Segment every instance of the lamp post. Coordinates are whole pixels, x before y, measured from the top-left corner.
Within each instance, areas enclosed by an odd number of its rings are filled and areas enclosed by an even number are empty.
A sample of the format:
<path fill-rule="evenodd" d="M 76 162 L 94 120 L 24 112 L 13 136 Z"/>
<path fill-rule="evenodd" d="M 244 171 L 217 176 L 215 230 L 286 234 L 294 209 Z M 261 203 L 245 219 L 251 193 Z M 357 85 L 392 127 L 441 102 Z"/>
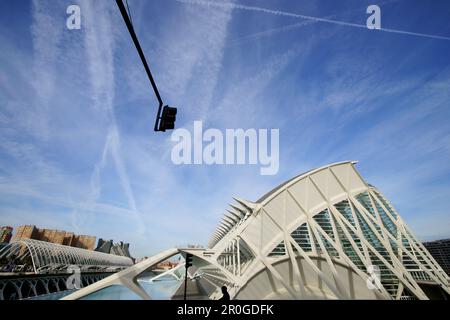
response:
<path fill-rule="evenodd" d="M 164 111 L 162 117 L 161 114 L 163 106 L 163 102 L 151 72 L 140 44 L 136 34 L 131 20 L 124 5 L 123 0 L 115 0 L 118 6 L 125 23 L 143 64 L 148 77 L 159 104 L 156 118 L 155 122 L 154 131 L 164 131 L 174 129 L 174 124 L 176 119 L 176 115 L 177 109 L 167 106 L 164 107 Z"/>
<path fill-rule="evenodd" d="M 185 270 L 185 277 L 184 294 L 184 300 L 186 300 L 187 281 L 188 273 L 188 269 L 191 265 L 192 267 L 192 261 L 193 255 L 189 253 L 186 253 Z"/>

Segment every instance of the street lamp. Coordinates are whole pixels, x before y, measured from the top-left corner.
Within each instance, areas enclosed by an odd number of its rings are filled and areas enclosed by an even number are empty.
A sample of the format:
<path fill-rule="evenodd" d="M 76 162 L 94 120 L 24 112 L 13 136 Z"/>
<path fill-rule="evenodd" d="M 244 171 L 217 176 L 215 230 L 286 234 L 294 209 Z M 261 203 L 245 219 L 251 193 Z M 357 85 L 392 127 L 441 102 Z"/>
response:
<path fill-rule="evenodd" d="M 172 107 L 166 106 L 165 105 L 163 109 L 163 102 L 158 90 L 143 52 L 133 26 L 132 22 L 124 5 L 122 0 L 116 0 L 117 4 L 133 41 L 143 64 L 159 104 L 156 118 L 155 122 L 154 131 L 160 131 L 164 132 L 168 130 L 174 129 L 177 111 L 177 109 Z"/>

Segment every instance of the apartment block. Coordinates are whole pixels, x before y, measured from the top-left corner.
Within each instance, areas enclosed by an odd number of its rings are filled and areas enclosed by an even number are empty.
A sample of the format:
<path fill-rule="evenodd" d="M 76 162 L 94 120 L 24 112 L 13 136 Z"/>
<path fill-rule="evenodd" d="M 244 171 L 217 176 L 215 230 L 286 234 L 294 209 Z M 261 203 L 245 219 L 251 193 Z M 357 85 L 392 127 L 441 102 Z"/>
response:
<path fill-rule="evenodd" d="M 11 239 L 12 235 L 13 228 L 8 226 L 4 226 L 0 228 L 0 243 L 9 243 L 10 239 Z"/>
<path fill-rule="evenodd" d="M 42 229 L 36 227 L 32 225 L 27 225 L 23 226 L 19 226 L 16 233 L 13 237 L 13 240 L 26 239 L 32 239 L 49 242 L 57 244 L 64 245 L 81 248 L 89 250 L 93 250 L 95 246 L 96 238 L 95 236 L 83 235 L 76 235 L 72 232 L 67 232 L 62 230 Z"/>

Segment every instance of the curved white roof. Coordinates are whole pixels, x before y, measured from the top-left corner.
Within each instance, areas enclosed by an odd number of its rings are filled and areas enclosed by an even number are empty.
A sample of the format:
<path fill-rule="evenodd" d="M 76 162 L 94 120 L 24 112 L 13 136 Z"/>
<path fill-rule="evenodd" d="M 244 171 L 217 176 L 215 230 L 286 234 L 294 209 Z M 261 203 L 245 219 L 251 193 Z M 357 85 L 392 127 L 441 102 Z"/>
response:
<path fill-rule="evenodd" d="M 235 223 L 230 223 L 229 219 L 224 218 L 219 224 L 210 239 L 209 246 L 212 247 L 218 242 L 231 230 L 241 222 L 243 222 L 253 211 L 258 205 L 264 205 L 284 190 L 292 185 L 305 178 L 323 170 L 333 167 L 336 167 L 344 165 L 353 165 L 357 163 L 357 161 L 342 161 L 320 167 L 300 174 L 284 182 L 262 196 L 255 202 L 246 201 L 234 196 L 235 204 L 230 204 L 230 209 L 226 210 L 235 217 L 238 221 L 235 220 Z"/>
<path fill-rule="evenodd" d="M 62 245 L 31 239 L 20 239 L 9 244 L 0 251 L 0 258 L 18 258 L 29 255 L 32 260 L 34 271 L 37 273 L 47 268 L 56 266 L 61 267 L 73 265 L 81 266 L 100 267 L 108 268 L 109 267 L 127 267 L 133 265 L 133 261 L 127 257 L 110 254 L 79 248 Z"/>

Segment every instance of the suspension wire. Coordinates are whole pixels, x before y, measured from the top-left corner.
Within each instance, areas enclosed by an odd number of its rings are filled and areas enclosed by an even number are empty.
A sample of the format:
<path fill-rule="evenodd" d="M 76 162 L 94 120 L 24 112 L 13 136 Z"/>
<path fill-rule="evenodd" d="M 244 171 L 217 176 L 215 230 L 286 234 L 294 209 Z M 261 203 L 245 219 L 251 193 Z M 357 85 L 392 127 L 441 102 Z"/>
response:
<path fill-rule="evenodd" d="M 128 13 L 130 20 L 131 24 L 133 27 L 134 28 L 133 22 L 130 9 L 128 4 L 128 0 L 126 0 L 126 4 Z"/>

